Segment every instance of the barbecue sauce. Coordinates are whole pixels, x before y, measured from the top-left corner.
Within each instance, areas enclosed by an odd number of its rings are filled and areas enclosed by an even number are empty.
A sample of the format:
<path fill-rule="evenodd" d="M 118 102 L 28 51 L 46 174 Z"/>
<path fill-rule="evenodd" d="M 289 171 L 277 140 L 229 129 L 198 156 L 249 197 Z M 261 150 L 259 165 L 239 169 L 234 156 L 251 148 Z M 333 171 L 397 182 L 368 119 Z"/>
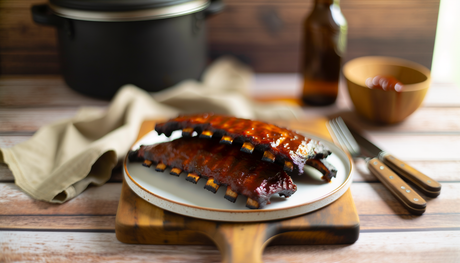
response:
<path fill-rule="evenodd" d="M 233 191 L 248 197 L 258 202 L 260 207 L 265 206 L 269 201 L 271 196 L 277 193 L 287 197 L 293 194 L 298 189 L 288 174 L 279 165 L 262 161 L 260 156 L 241 152 L 238 145 L 229 145 L 219 144 L 219 141 L 215 139 L 200 139 L 197 137 L 183 137 L 173 141 L 149 146 L 141 146 L 135 159 L 144 159 L 152 161 L 156 163 L 162 163 L 170 167 L 178 168 L 188 173 L 193 173 L 208 178 L 212 177 L 217 184 L 230 186 Z"/>
<path fill-rule="evenodd" d="M 378 76 L 368 78 L 365 82 L 368 87 L 372 89 L 380 89 L 386 91 L 395 91 L 399 92 L 403 89 L 403 85 L 399 80 L 394 77 L 390 76 L 382 76 L 378 75 Z"/>
<path fill-rule="evenodd" d="M 347 23 L 340 9 L 339 0 L 315 0 L 315 4 L 313 10 L 303 23 L 303 39 L 301 47 L 301 75 L 303 79 L 302 99 L 305 104 L 315 106 L 323 106 L 333 104 L 336 100 L 338 93 L 339 78 L 342 64 L 342 59 L 345 53 L 346 45 Z"/>
<path fill-rule="evenodd" d="M 306 160 L 312 158 L 326 158 L 330 153 L 323 144 L 318 141 L 307 138 L 300 134 L 291 130 L 274 125 L 259 121 L 252 120 L 220 115 L 215 115 L 211 113 L 203 113 L 205 114 L 189 115 L 180 116 L 163 123 L 159 123 L 155 126 L 155 130 L 160 134 L 164 133 L 166 136 L 170 136 L 172 131 L 191 127 L 200 132 L 204 130 L 208 130 L 219 136 L 225 135 L 230 137 L 236 141 L 253 143 L 258 151 L 269 151 L 278 157 L 278 161 L 283 161 L 287 160 L 291 161 L 298 166 L 298 170 L 302 171 Z"/>

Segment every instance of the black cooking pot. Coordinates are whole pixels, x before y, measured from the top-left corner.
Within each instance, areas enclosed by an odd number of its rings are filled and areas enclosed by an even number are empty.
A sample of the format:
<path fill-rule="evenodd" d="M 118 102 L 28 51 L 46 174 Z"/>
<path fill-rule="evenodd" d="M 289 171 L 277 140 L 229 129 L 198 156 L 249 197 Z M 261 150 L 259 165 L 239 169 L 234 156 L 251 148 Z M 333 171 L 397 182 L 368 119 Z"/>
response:
<path fill-rule="evenodd" d="M 35 5 L 31 8 L 33 19 L 37 23 L 56 27 L 62 73 L 67 84 L 73 89 L 89 96 L 110 99 L 123 84 L 133 84 L 148 91 L 158 91 L 169 87 L 185 79 L 199 79 L 207 63 L 207 51 L 205 19 L 212 14 L 219 12 L 223 6 L 222 0 L 195 0 L 52 0 L 47 4 Z"/>

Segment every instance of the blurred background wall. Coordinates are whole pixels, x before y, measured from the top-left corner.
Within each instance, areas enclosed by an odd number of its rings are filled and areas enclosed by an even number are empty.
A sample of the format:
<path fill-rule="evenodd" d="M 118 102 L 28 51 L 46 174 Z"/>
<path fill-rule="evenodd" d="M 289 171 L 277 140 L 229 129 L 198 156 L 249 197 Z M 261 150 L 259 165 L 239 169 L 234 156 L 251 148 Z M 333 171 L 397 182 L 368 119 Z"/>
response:
<path fill-rule="evenodd" d="M 459 16 L 460 8 L 460 0 L 442 0 L 440 6 L 439 15 L 435 45 L 432 70 L 432 77 L 433 81 L 454 83 L 460 88 L 460 14 Z"/>
<path fill-rule="evenodd" d="M 234 55 L 250 65 L 257 72 L 298 72 L 301 29 L 301 23 L 313 6 L 313 0 L 224 0 L 226 7 L 224 12 L 208 19 L 209 54 L 211 59 L 228 54 Z M 440 0 L 341 0 L 342 11 L 348 22 L 348 44 L 346 60 L 356 57 L 368 55 L 379 55 L 401 57 L 420 63 L 431 69 Z M 57 47 L 54 28 L 35 24 L 31 19 L 30 6 L 33 4 L 46 2 L 38 0 L 0 0 L 0 74 L 59 74 Z"/>

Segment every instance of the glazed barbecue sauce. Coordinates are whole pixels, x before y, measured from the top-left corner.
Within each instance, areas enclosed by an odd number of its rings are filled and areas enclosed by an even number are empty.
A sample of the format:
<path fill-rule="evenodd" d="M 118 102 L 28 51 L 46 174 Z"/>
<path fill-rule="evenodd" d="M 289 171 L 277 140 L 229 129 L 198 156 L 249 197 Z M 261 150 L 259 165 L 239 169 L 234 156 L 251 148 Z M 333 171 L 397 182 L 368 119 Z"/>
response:
<path fill-rule="evenodd" d="M 303 166 L 307 159 L 316 158 L 324 158 L 331 153 L 320 142 L 306 138 L 302 135 L 288 129 L 282 128 L 272 124 L 268 124 L 264 122 L 227 116 L 217 115 L 208 113 L 206 114 L 180 116 L 164 123 L 156 124 L 155 129 L 159 134 L 163 133 L 169 137 L 172 131 L 192 127 L 199 132 L 206 130 L 214 132 L 215 135 L 220 136 L 224 135 L 229 136 L 237 142 L 241 143 L 247 141 L 252 143 L 258 151 L 269 151 L 277 157 L 277 161 L 282 162 L 288 160 L 297 165 L 299 172 L 303 171 Z"/>
<path fill-rule="evenodd" d="M 378 75 L 378 76 L 368 78 L 365 82 L 368 87 L 372 89 L 379 89 L 387 91 L 395 91 L 399 92 L 403 89 L 403 85 L 399 80 L 394 77 L 390 76 L 382 76 Z"/>
<path fill-rule="evenodd" d="M 240 151 L 239 147 L 235 145 L 231 145 L 219 144 L 219 140 L 213 139 L 201 139 L 197 137 L 183 137 L 173 141 L 151 146 L 141 146 L 137 156 L 143 159 L 151 160 L 156 163 L 163 163 L 170 167 L 178 168 L 188 173 L 194 173 L 207 178 L 212 177 L 217 184 L 230 186 L 233 191 L 237 193 L 251 198 L 259 203 L 259 207 L 263 207 L 268 203 L 271 196 L 276 193 L 288 197 L 294 193 L 297 188 L 289 176 L 282 169 L 279 165 L 272 163 L 262 161 L 260 156 L 256 154 L 248 154 Z"/>

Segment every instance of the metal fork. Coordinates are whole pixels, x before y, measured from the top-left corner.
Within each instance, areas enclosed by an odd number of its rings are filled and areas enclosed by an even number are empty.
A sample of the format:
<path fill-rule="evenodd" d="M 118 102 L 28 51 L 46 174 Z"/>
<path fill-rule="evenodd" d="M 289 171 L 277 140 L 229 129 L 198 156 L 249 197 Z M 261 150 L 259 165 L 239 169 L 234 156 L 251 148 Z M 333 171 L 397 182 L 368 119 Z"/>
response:
<path fill-rule="evenodd" d="M 395 173 L 389 168 L 376 158 L 362 153 L 359 145 L 349 130 L 342 118 L 339 117 L 328 121 L 327 126 L 332 136 L 335 143 L 345 151 L 349 152 L 353 159 L 358 158 L 362 158 L 366 160 L 367 166 L 368 168 L 382 183 L 403 205 L 408 211 L 414 214 L 424 214 L 426 207 L 426 201 L 421 197 Z"/>
<path fill-rule="evenodd" d="M 359 146 L 343 120 L 340 116 L 334 119 L 328 121 L 328 128 L 332 136 L 335 143 L 339 146 L 345 151 L 349 152 L 353 158 L 359 158 L 370 159 L 361 155 L 361 151 Z"/>

